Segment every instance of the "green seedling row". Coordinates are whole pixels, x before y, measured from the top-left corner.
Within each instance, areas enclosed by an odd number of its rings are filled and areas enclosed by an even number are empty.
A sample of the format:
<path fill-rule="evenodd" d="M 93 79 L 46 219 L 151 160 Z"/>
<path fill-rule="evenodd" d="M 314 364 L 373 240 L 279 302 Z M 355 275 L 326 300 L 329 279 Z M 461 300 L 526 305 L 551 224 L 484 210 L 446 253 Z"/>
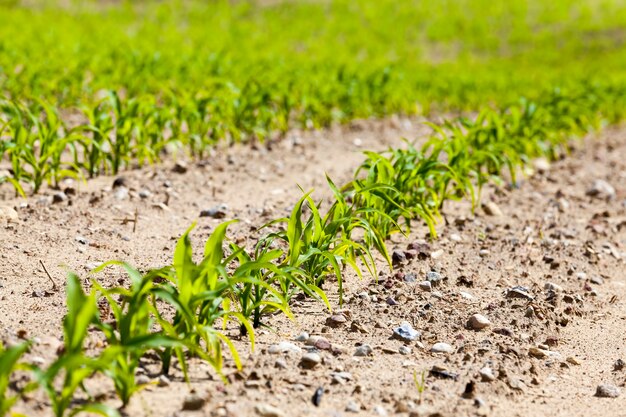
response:
<path fill-rule="evenodd" d="M 191 357 L 210 363 L 218 375 L 223 375 L 224 359 L 229 356 L 239 370 L 242 366 L 239 354 L 229 336 L 235 331 L 246 337 L 254 350 L 254 329 L 268 325 L 265 317 L 279 312 L 291 318 L 290 300 L 299 293 L 318 300 L 331 309 L 327 291 L 336 291 L 341 304 L 346 266 L 362 277 L 363 270 L 373 277 L 377 276 L 374 255 L 375 251 L 393 267 L 385 242 L 392 233 L 404 233 L 421 224 L 435 237 L 435 228 L 446 201 L 469 197 L 475 208 L 480 199 L 480 190 L 488 182 L 516 181 L 517 177 L 532 159 L 539 157 L 555 159 L 566 154 L 573 138 L 623 119 L 624 113 L 606 108 L 622 108 L 624 96 L 620 90 L 588 85 L 567 91 L 555 90 L 535 101 L 521 100 L 518 104 L 499 110 L 484 110 L 472 119 L 460 117 L 433 126 L 434 134 L 419 149 L 409 143 L 405 149 L 391 149 L 386 153 L 365 152 L 366 159 L 349 183 L 339 187 L 326 178 L 335 198 L 328 202 L 314 202 L 309 191 L 297 202 L 289 216 L 271 221 L 260 229 L 264 232 L 252 248 L 241 247 L 227 240 L 227 228 L 233 221 L 220 224 L 207 241 L 200 261 L 195 263 L 189 236 L 193 226 L 178 240 L 171 265 L 141 273 L 122 262 L 107 262 L 94 272 L 117 265 L 126 269 L 131 285 L 105 288 L 94 276 L 88 293 L 77 276 L 70 273 L 67 286 L 67 313 L 63 323 L 64 347 L 52 364 L 45 368 L 19 362 L 30 346 L 28 342 L 2 350 L 0 354 L 0 410 L 5 416 L 20 397 L 39 388 L 47 393 L 54 415 L 58 417 L 89 413 L 115 417 L 144 386 L 137 383 L 136 374 L 141 358 L 147 355 L 160 358 L 162 374 L 169 375 L 175 362 L 187 381 Z M 85 380 L 98 374 L 111 378 L 119 402 L 100 403 L 93 398 L 85 387 Z M 88 332 L 97 332 L 105 346 L 97 352 L 87 351 L 85 340 Z M 17 391 L 9 388 L 11 379 L 18 373 L 30 375 Z M 102 301 L 109 307 L 102 310 Z"/>
<path fill-rule="evenodd" d="M 158 360 L 163 375 L 181 375 L 187 382 L 194 359 L 209 363 L 222 378 L 227 365 L 244 366 L 232 338 L 235 333 L 253 349 L 256 329 L 269 325 L 268 317 L 280 313 L 292 318 L 291 301 L 298 294 L 318 300 L 331 310 L 331 291 L 341 304 L 345 274 L 377 276 L 376 256 L 394 267 L 385 242 L 393 234 L 423 226 L 433 238 L 447 201 L 465 198 L 477 207 L 482 187 L 489 182 L 516 182 L 521 171 L 537 156 L 553 160 L 567 153 L 573 138 L 623 120 L 626 109 L 626 51 L 621 38 L 626 26 L 626 5 L 620 0 L 511 0 L 503 3 L 490 0 L 344 0 L 284 3 L 268 6 L 252 1 L 205 1 L 121 2 L 0 0 L 0 183 L 7 183 L 19 194 L 35 193 L 68 177 L 83 179 L 156 162 L 180 153 L 204 159 L 216 143 L 276 140 L 293 128 L 317 128 L 358 119 L 397 114 L 416 115 L 442 110 L 471 116 L 452 117 L 432 126 L 434 133 L 425 144 L 367 154 L 349 184 L 338 185 L 326 178 L 334 197 L 329 201 L 315 201 L 312 192 L 304 192 L 289 215 L 262 226 L 260 239 L 251 247 L 241 247 L 227 238 L 228 221 L 217 227 L 196 257 L 187 230 L 178 241 L 170 264 L 143 273 L 124 263 L 108 262 L 94 272 L 115 266 L 126 270 L 130 285 L 107 287 L 96 273 L 89 281 L 68 274 L 62 348 L 47 367 L 25 361 L 32 342 L 0 347 L 0 417 L 24 408 L 30 392 L 44 392 L 55 417 L 91 414 L 117 417 L 144 386 L 135 377 L 143 359 Z M 97 376 L 110 379 L 118 399 L 102 403 L 88 391 L 86 381 Z M 103 342 L 99 349 L 88 348 L 88 335 Z"/>
<path fill-rule="evenodd" d="M 317 128 L 356 119 L 397 114 L 428 114 L 434 110 L 461 111 L 505 107 L 521 96 L 536 100 L 556 84 L 568 90 L 592 82 L 624 88 L 626 57 L 621 38 L 626 26 L 626 5 L 618 0 L 510 0 L 504 3 L 485 0 L 409 1 L 379 0 L 288 1 L 270 6 L 250 1 L 208 1 L 121 2 L 117 6 L 94 1 L 0 0 L 0 182 L 10 183 L 21 194 L 39 191 L 46 184 L 54 186 L 65 177 L 87 178 L 103 173 L 114 174 L 126 167 L 153 163 L 176 153 L 204 159 L 216 141 L 245 142 L 280 138 L 290 128 Z"/>

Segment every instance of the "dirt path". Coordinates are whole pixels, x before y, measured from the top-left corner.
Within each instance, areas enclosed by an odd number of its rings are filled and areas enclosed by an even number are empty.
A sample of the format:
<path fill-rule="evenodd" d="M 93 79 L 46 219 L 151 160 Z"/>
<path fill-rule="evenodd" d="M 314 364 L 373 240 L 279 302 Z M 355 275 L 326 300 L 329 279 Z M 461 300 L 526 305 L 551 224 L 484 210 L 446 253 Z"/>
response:
<path fill-rule="evenodd" d="M 200 412 L 179 411 L 189 388 L 177 374 L 165 387 L 150 387 L 134 398 L 127 413 L 133 416 L 260 415 L 264 406 L 276 407 L 278 415 L 338 416 L 343 415 L 499 415 L 626 416 L 626 370 L 612 372 L 614 361 L 626 358 L 626 147 L 626 130 L 610 130 L 597 139 L 589 138 L 570 157 L 522 182 L 519 189 L 489 187 L 482 199 L 496 204 L 503 215 L 491 217 L 479 209 L 474 216 L 465 201 L 446 207 L 447 226 L 441 223 L 439 240 L 425 242 L 426 228 L 418 223 L 411 238 L 395 237 L 391 245 L 415 258 L 408 260 L 391 275 L 382 263 L 379 281 L 348 276 L 346 287 L 348 303 L 342 308 L 346 323 L 328 326 L 329 313 L 320 305 L 304 300 L 294 302 L 295 323 L 277 316 L 268 323 L 275 331 L 258 331 L 256 352 L 248 354 L 246 339 L 237 342 L 247 367 L 238 374 L 229 360 L 225 371 L 231 383 L 225 385 L 205 364 L 194 365 L 192 387 L 208 401 Z M 27 200 L 0 200 L 0 204 L 17 207 L 19 222 L 0 226 L 0 320 L 3 340 L 13 340 L 21 329 L 40 340 L 32 354 L 45 363 L 52 358 L 59 341 L 64 294 L 53 290 L 39 262 L 43 262 L 57 283 L 63 282 L 63 264 L 87 278 L 87 271 L 104 260 L 121 259 L 139 267 L 158 266 L 170 259 L 176 239 L 194 220 L 198 220 L 193 240 L 198 246 L 221 220 L 198 216 L 200 211 L 226 204 L 225 219 L 240 218 L 231 235 L 242 242 L 255 240 L 255 227 L 287 212 L 300 195 L 296 182 L 306 189 L 315 186 L 318 199 L 325 195 L 323 177 L 325 170 L 340 183 L 347 180 L 362 159 L 361 150 L 399 146 L 401 137 L 416 138 L 428 131 L 414 121 L 358 122 L 350 129 L 293 135 L 270 151 L 235 148 L 221 150 L 205 164 L 175 168 L 172 164 L 124 173 L 124 186 L 112 188 L 113 178 L 104 177 L 70 187 L 78 190 L 52 204 L 53 192 Z M 607 180 L 616 189 L 611 199 L 586 195 L 597 179 Z M 405 320 L 422 335 L 414 341 L 393 339 L 393 331 Z M 616 384 L 623 392 L 617 399 L 594 397 L 597 384 Z M 314 350 L 322 361 L 309 371 L 300 367 L 301 356 L 308 350 Z M 467 327 L 469 318 L 478 312 L 491 322 L 480 332 Z M 48 415 L 36 394 L 25 406 L 28 415 Z M 426 383 L 421 406 L 413 375 L 425 371 Z M 94 380 L 92 390 L 110 396 L 110 387 L 104 380 Z M 108 272 L 98 278 L 105 282 L 125 282 L 123 274 Z M 325 389 L 319 408 L 310 402 L 317 388 Z M 157 363 L 144 363 L 145 375 L 156 378 Z M 447 343 L 450 353 L 432 353 L 437 342 Z M 523 285 L 534 300 L 513 297 L 527 297 L 512 288 Z M 295 352 L 273 354 L 279 342 Z M 372 351 L 367 356 L 354 356 L 356 350 L 365 351 L 368 344 Z M 312 336 L 307 343 L 296 340 L 304 331 Z M 131 221 L 137 211 L 138 221 L 135 232 Z"/>

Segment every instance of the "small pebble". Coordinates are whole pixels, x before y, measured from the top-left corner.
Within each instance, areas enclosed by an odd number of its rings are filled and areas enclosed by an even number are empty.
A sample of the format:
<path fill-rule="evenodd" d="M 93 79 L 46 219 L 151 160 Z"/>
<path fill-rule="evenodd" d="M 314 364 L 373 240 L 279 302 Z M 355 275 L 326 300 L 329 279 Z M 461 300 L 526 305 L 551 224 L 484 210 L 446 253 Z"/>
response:
<path fill-rule="evenodd" d="M 395 328 L 393 331 L 393 338 L 396 339 L 407 342 L 417 340 L 421 337 L 421 333 L 417 331 L 412 328 L 411 324 L 405 321 L 401 323 L 399 327 Z"/>
<path fill-rule="evenodd" d="M 426 274 L 426 279 L 431 283 L 435 283 L 440 281 L 443 279 L 441 275 L 437 272 L 435 271 L 431 271 Z"/>
<path fill-rule="evenodd" d="M 430 281 L 423 281 L 419 283 L 419 288 L 424 291 L 428 291 L 428 292 L 432 291 L 432 285 Z"/>
<path fill-rule="evenodd" d="M 411 354 L 411 348 L 410 348 L 406 346 L 400 346 L 399 350 L 398 348 L 399 353 L 403 355 L 407 355 Z"/>
<path fill-rule="evenodd" d="M 491 368 L 487 367 L 483 367 L 479 372 L 483 382 L 491 382 L 495 380 L 496 379 Z"/>
<path fill-rule="evenodd" d="M 477 330 L 481 330 L 491 325 L 490 321 L 484 316 L 480 314 L 475 314 L 470 317 L 467 324 L 470 329 Z"/>
<path fill-rule="evenodd" d="M 321 364 L 321 357 L 320 355 L 316 353 L 311 352 L 303 355 L 300 362 L 301 367 L 305 369 L 312 369 L 316 367 L 320 362 Z"/>
<path fill-rule="evenodd" d="M 440 342 L 434 344 L 431 348 L 431 352 L 436 353 L 447 353 L 449 354 L 454 352 L 454 348 L 450 345 L 446 343 Z"/>
<path fill-rule="evenodd" d="M 182 410 L 189 411 L 201 410 L 206 402 L 206 398 L 204 398 L 195 393 L 191 393 L 185 397 L 183 403 Z"/>
<path fill-rule="evenodd" d="M 258 415 L 262 417 L 284 417 L 287 415 L 286 414 L 282 412 L 283 411 L 271 405 L 267 404 L 259 404 L 255 406 L 255 409 Z"/>
<path fill-rule="evenodd" d="M 615 386 L 610 384 L 600 384 L 602 385 L 598 385 L 596 391 L 595 395 L 596 397 L 605 398 L 616 398 L 620 396 L 621 392 L 618 387 Z"/>
<path fill-rule="evenodd" d="M 360 408 L 358 404 L 356 402 L 352 401 L 350 401 L 346 406 L 345 411 L 351 413 L 358 413 L 360 412 Z"/>
<path fill-rule="evenodd" d="M 503 214 L 501 210 L 497 204 L 491 201 L 489 201 L 482 204 L 483 211 L 488 215 L 498 217 L 503 215 Z"/>
<path fill-rule="evenodd" d="M 355 350 L 354 356 L 361 357 L 363 357 L 368 356 L 372 354 L 373 350 L 371 346 L 367 344 L 364 344 L 360 346 Z"/>

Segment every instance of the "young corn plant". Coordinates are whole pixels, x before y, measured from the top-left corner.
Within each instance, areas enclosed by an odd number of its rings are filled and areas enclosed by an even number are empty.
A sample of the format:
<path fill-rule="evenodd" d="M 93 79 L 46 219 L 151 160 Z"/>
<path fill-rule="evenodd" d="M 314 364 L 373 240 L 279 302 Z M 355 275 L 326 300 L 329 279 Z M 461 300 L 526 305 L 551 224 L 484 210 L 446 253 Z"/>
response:
<path fill-rule="evenodd" d="M 116 354 L 111 355 L 112 361 L 104 368 L 103 372 L 112 379 L 117 394 L 122 403 L 122 408 L 126 407 L 133 395 L 147 385 L 136 384 L 136 373 L 141 357 L 149 350 L 154 350 L 158 353 L 164 350 L 182 346 L 182 343 L 155 330 L 155 318 L 158 314 L 155 310 L 153 302 L 154 279 L 158 276 L 153 272 L 143 275 L 135 269 L 124 263 L 114 262 L 109 262 L 98 267 L 96 271 L 101 270 L 109 265 L 121 265 L 126 271 L 131 281 L 130 289 L 119 287 L 106 289 L 94 281 L 94 286 L 100 295 L 106 299 L 113 317 L 111 322 L 101 319 L 97 321 L 96 325 L 105 335 L 109 350 L 114 350 Z"/>
<path fill-rule="evenodd" d="M 28 369 L 28 366 L 19 363 L 22 356 L 27 352 L 30 347 L 30 342 L 25 342 L 6 348 L 0 342 L 0 416 L 4 417 L 9 414 L 13 406 L 22 395 L 36 388 L 36 383 L 28 383 L 21 391 L 13 395 L 8 392 L 11 378 L 15 371 Z M 16 416 L 16 414 L 12 413 L 10 415 Z"/>
<path fill-rule="evenodd" d="M 98 311 L 95 293 L 86 294 L 83 290 L 79 278 L 75 275 L 69 273 L 67 287 L 67 312 L 63 322 L 64 344 L 63 350 L 59 357 L 46 369 L 32 368 L 38 383 L 47 393 L 55 417 L 73 416 L 84 413 L 96 414 L 109 417 L 120 416 L 116 410 L 103 404 L 92 402 L 89 394 L 84 385 L 85 380 L 94 374 L 105 370 L 120 352 L 117 348 L 107 349 L 98 356 L 88 356 L 85 351 L 85 343 L 89 330 L 97 319 Z M 87 397 L 87 401 L 76 402 L 76 392 L 80 389 Z"/>
<path fill-rule="evenodd" d="M 295 205 L 289 218 L 281 218 L 269 223 L 265 227 L 286 224 L 286 228 L 280 231 L 269 233 L 259 241 L 258 248 L 269 247 L 275 241 L 282 241 L 287 245 L 288 249 L 281 264 L 302 271 L 307 280 L 298 286 L 298 290 L 307 287 L 307 293 L 313 291 L 325 300 L 321 286 L 328 275 L 334 275 L 338 282 L 340 303 L 343 295 L 343 284 L 342 267 L 344 263 L 352 266 L 360 276 L 361 272 L 356 262 L 358 253 L 367 255 L 360 258 L 366 261 L 365 265 L 371 271 L 375 270 L 373 259 L 368 248 L 349 238 L 353 227 L 349 227 L 346 223 L 350 218 L 339 219 L 332 217 L 340 211 L 332 210 L 323 217 L 319 210 L 319 206 L 311 199 L 309 191 Z"/>
<path fill-rule="evenodd" d="M 237 351 L 231 340 L 216 328 L 218 320 L 227 321 L 234 320 L 246 328 L 250 338 L 252 350 L 254 346 L 253 326 L 243 314 L 229 309 L 230 303 L 229 295 L 236 292 L 236 282 L 231 279 L 225 267 L 234 259 L 234 255 L 224 258 L 223 246 L 226 230 L 231 221 L 218 226 L 207 241 L 202 261 L 196 265 L 192 258 L 193 253 L 189 235 L 192 225 L 177 242 L 172 266 L 158 271 L 157 275 L 166 280 L 154 288 L 153 293 L 157 299 L 164 301 L 175 311 L 174 319 L 170 322 L 160 314 L 157 318 L 164 334 L 173 339 L 183 341 L 192 354 L 197 356 L 211 364 L 220 375 L 223 364 L 222 343 L 227 346 L 237 367 L 241 369 L 241 362 Z M 184 373 L 187 378 L 187 364 L 182 346 L 166 347 L 161 354 L 164 375 L 169 372 L 173 355 L 177 357 Z"/>

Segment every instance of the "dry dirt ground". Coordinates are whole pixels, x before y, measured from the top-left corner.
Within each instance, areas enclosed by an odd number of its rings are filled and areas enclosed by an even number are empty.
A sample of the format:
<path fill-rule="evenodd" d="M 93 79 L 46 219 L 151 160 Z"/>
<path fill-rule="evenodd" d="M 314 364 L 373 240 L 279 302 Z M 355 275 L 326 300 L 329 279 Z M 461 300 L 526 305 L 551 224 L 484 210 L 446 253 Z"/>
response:
<path fill-rule="evenodd" d="M 428 241 L 425 226 L 416 222 L 411 237 L 395 236 L 389 246 L 409 256 L 392 272 L 381 262 L 379 279 L 346 276 L 346 304 L 329 313 L 322 305 L 306 299 L 294 301 L 295 322 L 278 315 L 266 321 L 272 330 L 258 330 L 256 351 L 249 352 L 247 339 L 240 339 L 235 329 L 228 330 L 238 346 L 246 367 L 238 373 L 230 359 L 226 363 L 227 384 L 206 365 L 194 362 L 190 386 L 177 375 L 136 395 L 125 413 L 130 416 L 348 416 L 352 415 L 457 416 L 626 416 L 626 370 L 614 365 L 626 356 L 626 129 L 613 129 L 580 142 L 569 157 L 548 167 L 541 165 L 516 188 L 491 186 L 483 191 L 483 201 L 495 204 L 490 216 L 483 208 L 472 214 L 467 201 L 447 205 L 437 241 Z M 198 248 L 219 222 L 233 218 L 242 220 L 231 229 L 231 238 L 250 243 L 257 237 L 256 226 L 287 213 L 304 190 L 314 188 L 317 199 L 328 196 L 323 174 L 327 171 L 338 184 L 347 181 L 363 158 L 361 150 L 402 146 L 401 137 L 416 139 L 430 132 L 417 119 L 355 122 L 352 126 L 311 133 L 292 132 L 287 139 L 268 148 L 236 147 L 220 149 L 207 161 L 175 167 L 174 162 L 125 172 L 114 189 L 114 177 L 101 177 L 85 183 L 65 183 L 63 194 L 51 189 L 25 200 L 12 198 L 9 188 L 0 188 L 0 205 L 16 208 L 18 221 L 0 220 L 0 337 L 8 343 L 20 336 L 38 340 L 28 358 L 49 364 L 60 341 L 64 301 L 63 289 L 55 291 L 40 262 L 62 288 L 66 268 L 78 272 L 88 286 L 90 270 L 105 260 L 120 259 L 140 268 L 157 267 L 170 261 L 176 240 L 193 221 L 198 222 L 192 238 Z M 49 408 L 38 393 L 18 407 L 28 415 L 50 415 Z M 90 382 L 90 391 L 114 404 L 111 386 L 101 377 Z M 394 330 L 405 321 L 420 334 L 414 341 L 394 339 Z M 108 270 L 95 277 L 106 285 L 128 282 L 120 271 Z M 601 398 L 594 395 L 599 384 L 610 384 L 622 391 L 618 398 Z M 587 194 L 599 178 L 613 185 L 614 193 L 591 196 Z M 183 411 L 183 403 L 192 390 L 204 401 L 199 411 Z M 144 361 L 141 378 L 158 380 L 158 364 Z M 224 205 L 225 219 L 199 217 L 200 211 Z M 476 313 L 490 321 L 483 330 L 474 330 L 467 322 Z M 300 366 L 306 353 L 316 353 L 320 361 L 311 370 Z M 424 375 L 424 389 L 420 395 L 414 379 Z M 324 389 L 317 407 L 311 399 L 318 388 Z M 443 354 L 431 351 L 438 342 L 446 343 Z M 334 282 L 324 288 L 333 295 Z"/>

